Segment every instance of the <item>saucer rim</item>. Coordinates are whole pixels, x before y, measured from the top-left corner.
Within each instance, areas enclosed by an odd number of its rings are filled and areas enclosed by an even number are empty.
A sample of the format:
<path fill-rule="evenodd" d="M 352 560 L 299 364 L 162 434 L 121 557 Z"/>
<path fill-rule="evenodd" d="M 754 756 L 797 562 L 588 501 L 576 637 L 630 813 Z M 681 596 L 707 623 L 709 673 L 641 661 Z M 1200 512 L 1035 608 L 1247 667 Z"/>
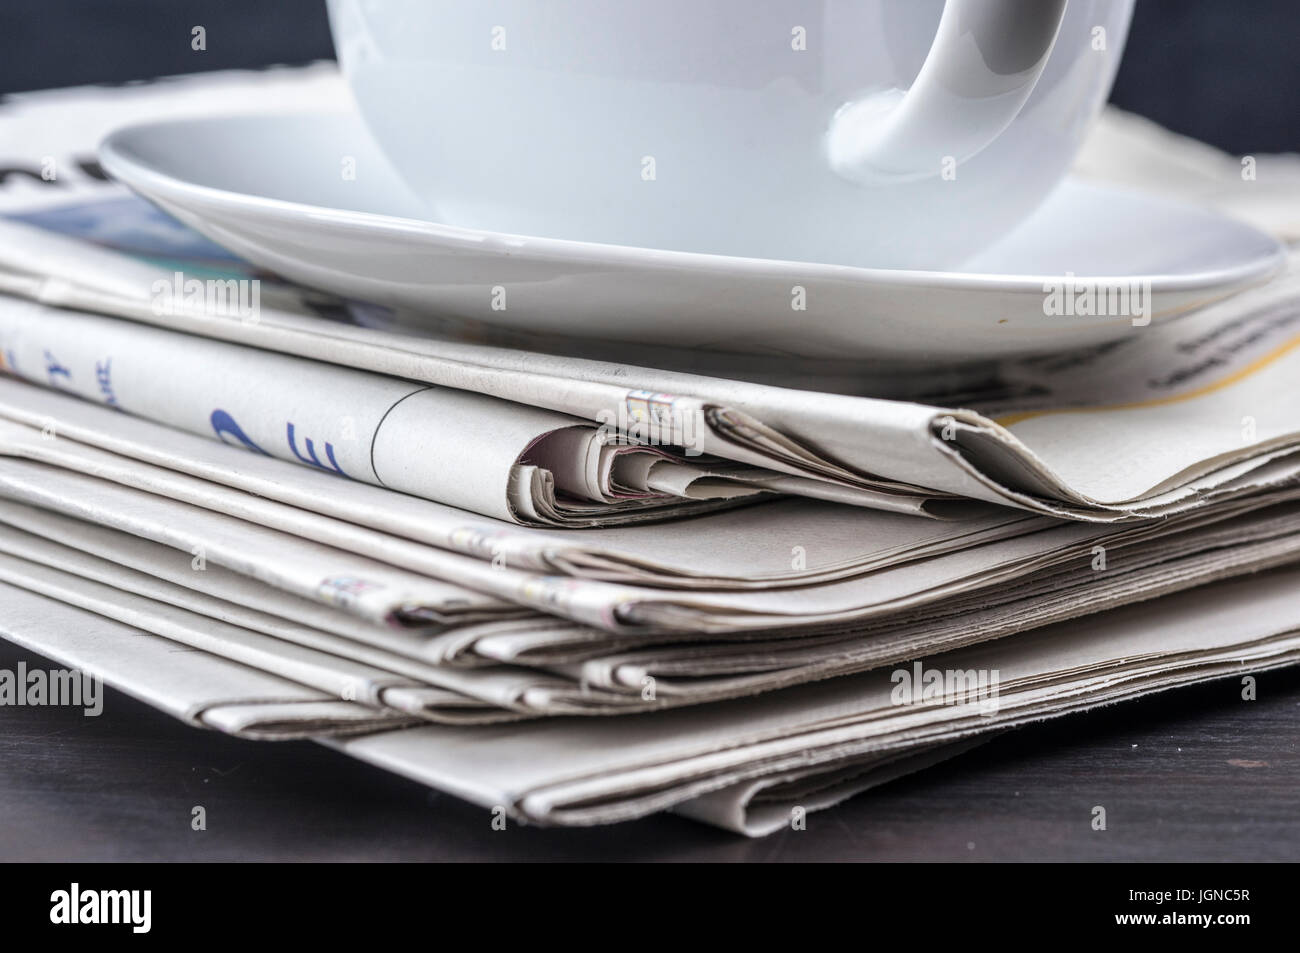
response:
<path fill-rule="evenodd" d="M 241 114 L 161 120 L 129 124 L 111 132 L 98 146 L 99 163 L 111 176 L 146 196 L 226 210 L 239 206 L 292 223 L 324 218 L 332 225 L 366 233 L 403 231 L 418 237 L 480 250 L 499 245 L 516 253 L 525 249 L 534 258 L 673 270 L 704 270 L 741 277 L 786 275 L 793 279 L 839 281 L 902 288 L 1043 293 L 1045 283 L 1061 280 L 1062 274 L 1009 274 L 886 268 L 741 256 L 596 242 L 489 230 L 401 216 L 328 207 L 204 185 L 163 171 L 139 156 L 132 143 L 156 130 L 253 122 L 265 124 L 288 117 L 355 121 L 354 112 L 294 111 L 281 116 Z M 1067 175 L 1062 184 L 1075 184 L 1110 196 L 1139 197 L 1146 202 L 1192 212 L 1254 234 L 1272 246 L 1271 252 L 1233 266 L 1187 274 L 1119 275 L 1075 274 L 1074 280 L 1100 283 L 1151 282 L 1153 291 L 1178 292 L 1244 287 L 1264 282 L 1286 267 L 1287 249 L 1277 238 L 1218 211 L 1105 183 L 1087 182 Z"/>

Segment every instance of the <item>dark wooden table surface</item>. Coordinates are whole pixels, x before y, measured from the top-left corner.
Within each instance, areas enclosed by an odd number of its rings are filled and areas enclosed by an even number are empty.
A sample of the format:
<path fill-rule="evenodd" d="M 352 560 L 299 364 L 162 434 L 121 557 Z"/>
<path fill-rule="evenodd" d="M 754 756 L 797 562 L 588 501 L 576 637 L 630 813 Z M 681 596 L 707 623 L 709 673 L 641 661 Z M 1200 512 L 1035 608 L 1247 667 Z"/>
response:
<path fill-rule="evenodd" d="M 100 717 L 85 717 L 79 709 L 0 707 L 0 860 L 646 860 L 786 861 L 791 860 L 1300 860 L 1300 669 L 1261 675 L 1257 701 L 1242 701 L 1238 681 L 1224 681 L 1018 730 L 945 764 L 853 799 L 838 808 L 810 815 L 807 828 L 752 841 L 675 817 L 663 816 L 603 829 L 551 830 L 518 827 L 494 832 L 487 812 L 307 742 L 257 743 L 192 729 L 121 694 L 110 692 Z M 47 662 L 0 641 L 0 669 Z M 1106 807 L 1107 831 L 1091 830 L 1092 807 Z M 206 809 L 207 831 L 190 830 L 193 806 Z"/>

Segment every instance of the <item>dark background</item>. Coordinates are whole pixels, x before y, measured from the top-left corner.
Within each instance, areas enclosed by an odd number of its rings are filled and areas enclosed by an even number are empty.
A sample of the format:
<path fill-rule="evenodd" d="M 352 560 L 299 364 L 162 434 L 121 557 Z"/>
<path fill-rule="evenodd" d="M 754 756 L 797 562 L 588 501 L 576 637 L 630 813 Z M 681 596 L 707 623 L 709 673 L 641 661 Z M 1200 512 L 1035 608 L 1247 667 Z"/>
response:
<path fill-rule="evenodd" d="M 91 83 L 110 83 L 210 69 L 259 67 L 275 63 L 296 63 L 334 56 L 322 0 L 0 0 L 0 93 Z M 1132 31 L 1113 96 L 1114 103 L 1235 153 L 1300 151 L 1300 0 L 1138 0 Z M 202 24 L 207 30 L 207 52 L 190 50 L 190 28 Z"/>

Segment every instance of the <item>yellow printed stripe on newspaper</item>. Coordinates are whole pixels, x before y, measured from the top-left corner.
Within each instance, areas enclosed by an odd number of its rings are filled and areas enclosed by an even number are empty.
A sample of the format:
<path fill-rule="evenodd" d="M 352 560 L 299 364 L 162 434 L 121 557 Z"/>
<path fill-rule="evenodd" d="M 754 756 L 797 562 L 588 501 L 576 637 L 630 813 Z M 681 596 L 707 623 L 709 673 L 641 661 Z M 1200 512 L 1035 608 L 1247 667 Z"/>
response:
<path fill-rule="evenodd" d="M 1240 369 L 1213 382 L 1183 393 L 1141 401 L 1110 405 L 1053 409 L 1015 413 L 994 419 L 1002 427 L 1009 427 L 1032 418 L 1059 414 L 1125 410 L 1155 407 L 1193 400 L 1233 385 L 1280 359 L 1300 346 L 1300 335 L 1282 344 L 1272 351 L 1256 359 Z"/>

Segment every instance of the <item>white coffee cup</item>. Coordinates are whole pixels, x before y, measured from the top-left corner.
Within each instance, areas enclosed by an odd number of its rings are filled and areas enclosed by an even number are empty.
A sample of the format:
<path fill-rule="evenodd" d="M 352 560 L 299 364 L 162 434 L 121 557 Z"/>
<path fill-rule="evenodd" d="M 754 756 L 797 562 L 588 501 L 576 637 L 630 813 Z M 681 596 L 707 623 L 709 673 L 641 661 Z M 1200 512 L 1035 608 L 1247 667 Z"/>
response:
<path fill-rule="evenodd" d="M 953 268 L 1021 221 L 1060 180 L 1108 93 L 1124 42 L 1132 0 L 638 0 L 328 0 L 338 57 L 370 131 L 435 221 L 502 232 L 717 254 L 897 268 Z"/>

